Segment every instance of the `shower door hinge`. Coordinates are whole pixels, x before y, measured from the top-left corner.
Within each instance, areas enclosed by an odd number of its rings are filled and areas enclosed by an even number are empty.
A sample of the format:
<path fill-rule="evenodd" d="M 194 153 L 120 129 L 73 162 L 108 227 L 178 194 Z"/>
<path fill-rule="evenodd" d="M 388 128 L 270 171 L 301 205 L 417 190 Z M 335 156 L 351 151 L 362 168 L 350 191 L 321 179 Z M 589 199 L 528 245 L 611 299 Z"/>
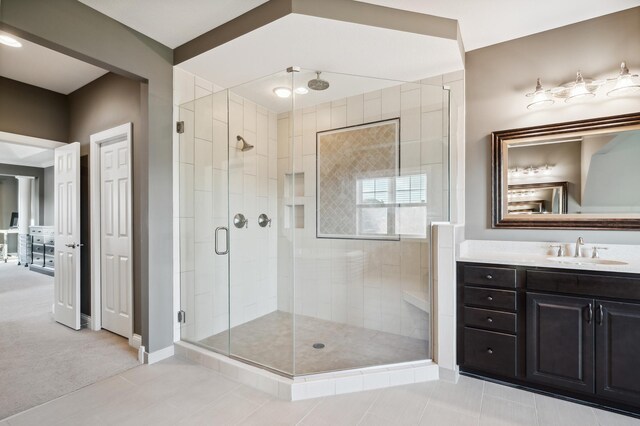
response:
<path fill-rule="evenodd" d="M 185 311 L 181 310 L 177 312 L 177 320 L 178 322 L 183 324 L 186 323 L 186 315 Z"/>
<path fill-rule="evenodd" d="M 179 134 L 183 134 L 184 132 L 184 121 L 177 121 L 176 124 L 176 132 Z"/>

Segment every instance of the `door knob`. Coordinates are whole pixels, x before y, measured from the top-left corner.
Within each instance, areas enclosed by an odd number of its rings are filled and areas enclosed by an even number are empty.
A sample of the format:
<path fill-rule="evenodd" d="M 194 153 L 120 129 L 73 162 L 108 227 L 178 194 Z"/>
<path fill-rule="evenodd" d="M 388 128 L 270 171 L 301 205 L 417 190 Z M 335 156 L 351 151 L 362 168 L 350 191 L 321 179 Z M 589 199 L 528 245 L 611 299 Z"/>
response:
<path fill-rule="evenodd" d="M 70 244 L 65 244 L 65 246 L 70 248 L 75 249 L 77 247 L 81 247 L 85 245 L 81 243 L 72 243 Z"/>

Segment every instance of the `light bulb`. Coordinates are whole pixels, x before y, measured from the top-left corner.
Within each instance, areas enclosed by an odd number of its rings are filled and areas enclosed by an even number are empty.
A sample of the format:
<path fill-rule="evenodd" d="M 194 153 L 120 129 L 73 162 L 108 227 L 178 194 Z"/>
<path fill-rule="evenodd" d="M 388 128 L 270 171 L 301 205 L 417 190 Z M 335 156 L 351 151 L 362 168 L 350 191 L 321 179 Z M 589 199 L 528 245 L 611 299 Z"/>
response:
<path fill-rule="evenodd" d="M 624 60 L 621 64 L 619 76 L 615 79 L 616 83 L 613 89 L 606 94 L 609 96 L 623 96 L 640 90 L 640 83 L 635 79 L 639 76 L 635 75 L 631 75 L 627 66 Z"/>
<path fill-rule="evenodd" d="M 290 97 L 292 93 L 291 89 L 290 89 L 286 87 L 276 87 L 273 91 L 276 95 L 277 96 L 281 98 L 286 98 Z"/>
<path fill-rule="evenodd" d="M 22 46 L 22 44 L 17 40 L 7 35 L 0 35 L 0 43 L 8 46 L 18 48 Z"/>

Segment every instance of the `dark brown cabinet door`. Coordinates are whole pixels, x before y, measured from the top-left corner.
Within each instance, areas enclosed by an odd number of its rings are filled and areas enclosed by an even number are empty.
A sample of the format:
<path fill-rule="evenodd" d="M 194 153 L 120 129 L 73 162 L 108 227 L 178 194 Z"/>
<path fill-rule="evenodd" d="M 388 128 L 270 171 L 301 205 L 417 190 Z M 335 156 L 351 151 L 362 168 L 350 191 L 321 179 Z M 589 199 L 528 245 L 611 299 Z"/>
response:
<path fill-rule="evenodd" d="M 593 299 L 531 293 L 527 293 L 527 379 L 533 382 L 579 392 L 594 393 L 594 330 L 595 308 Z"/>
<path fill-rule="evenodd" d="M 624 303 L 596 301 L 596 358 L 597 362 L 596 393 L 605 398 L 640 406 L 640 369 L 638 365 L 640 358 L 640 305 Z"/>

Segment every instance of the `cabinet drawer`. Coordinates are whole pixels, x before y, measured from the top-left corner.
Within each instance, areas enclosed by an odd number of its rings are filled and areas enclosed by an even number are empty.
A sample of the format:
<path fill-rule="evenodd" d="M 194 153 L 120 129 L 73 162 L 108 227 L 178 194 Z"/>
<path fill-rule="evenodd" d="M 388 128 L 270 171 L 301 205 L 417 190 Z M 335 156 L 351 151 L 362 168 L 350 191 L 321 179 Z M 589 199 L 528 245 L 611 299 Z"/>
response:
<path fill-rule="evenodd" d="M 44 255 L 42 254 L 38 254 L 34 253 L 31 262 L 33 264 L 42 266 L 43 264 L 44 266 Z"/>
<path fill-rule="evenodd" d="M 517 315 L 514 313 L 510 313 L 476 308 L 464 307 L 464 317 L 465 325 L 469 326 L 510 333 L 516 333 L 517 327 Z"/>
<path fill-rule="evenodd" d="M 484 308 L 504 309 L 507 310 L 515 311 L 517 307 L 516 296 L 516 292 L 514 291 L 472 287 L 468 286 L 464 288 L 464 304 Z"/>
<path fill-rule="evenodd" d="M 45 238 L 41 235 L 34 235 L 32 241 L 33 244 L 43 244 L 45 240 Z"/>
<path fill-rule="evenodd" d="M 34 244 L 32 247 L 32 251 L 35 253 L 40 253 L 40 254 L 44 253 L 44 246 L 39 244 Z"/>
<path fill-rule="evenodd" d="M 44 266 L 52 268 L 54 267 L 54 261 L 55 257 L 53 256 L 46 256 L 45 259 Z"/>
<path fill-rule="evenodd" d="M 48 236 L 44 237 L 44 244 L 51 246 L 52 246 L 55 244 L 55 240 L 54 236 Z"/>
<path fill-rule="evenodd" d="M 46 246 L 44 251 L 46 255 L 54 255 L 55 253 L 55 247 L 52 245 L 48 245 Z"/>
<path fill-rule="evenodd" d="M 464 266 L 464 282 L 467 284 L 483 285 L 499 287 L 516 288 L 516 270 L 508 268 L 489 267 L 479 266 Z"/>
<path fill-rule="evenodd" d="M 488 331 L 477 330 L 465 327 L 464 332 L 464 366 L 508 377 L 516 377 L 517 373 L 517 336 Z"/>

